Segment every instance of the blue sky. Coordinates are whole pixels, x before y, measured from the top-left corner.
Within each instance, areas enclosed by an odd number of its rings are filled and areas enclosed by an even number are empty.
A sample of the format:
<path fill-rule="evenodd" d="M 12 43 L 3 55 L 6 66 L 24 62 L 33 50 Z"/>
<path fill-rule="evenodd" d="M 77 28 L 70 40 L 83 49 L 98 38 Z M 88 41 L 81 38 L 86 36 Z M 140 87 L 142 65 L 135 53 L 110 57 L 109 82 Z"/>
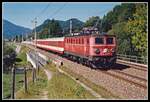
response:
<path fill-rule="evenodd" d="M 71 18 L 76 18 L 84 22 L 90 17 L 93 16 L 100 16 L 101 18 L 108 12 L 113 9 L 114 6 L 122 4 L 118 2 L 97 2 L 66 2 L 42 2 L 37 3 L 33 2 L 12 2 L 3 2 L 2 6 L 3 8 L 2 12 L 3 18 L 15 24 L 23 26 L 29 28 L 33 29 L 33 25 L 30 21 L 38 15 L 39 15 L 37 18 L 37 25 L 39 25 L 43 23 L 45 19 L 51 19 L 53 18 L 59 20 L 67 20 Z M 42 11 L 48 6 L 48 7 L 43 13 Z"/>

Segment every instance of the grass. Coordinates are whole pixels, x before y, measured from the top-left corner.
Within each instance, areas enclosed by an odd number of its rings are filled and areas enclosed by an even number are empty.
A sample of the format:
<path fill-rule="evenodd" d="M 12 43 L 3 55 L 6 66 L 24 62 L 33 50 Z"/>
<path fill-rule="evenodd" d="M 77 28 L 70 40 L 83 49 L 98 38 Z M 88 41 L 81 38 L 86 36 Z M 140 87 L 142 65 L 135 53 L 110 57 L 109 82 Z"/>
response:
<path fill-rule="evenodd" d="M 38 77 L 38 81 L 37 79 L 34 84 L 32 81 L 32 75 L 31 71 L 29 72 L 28 73 L 28 80 L 30 80 L 28 83 L 28 93 L 26 93 L 24 92 L 24 88 L 23 88 L 16 93 L 16 99 L 37 99 L 41 97 L 41 91 L 47 87 L 47 77 L 44 72 L 43 70 L 40 70 Z"/>
<path fill-rule="evenodd" d="M 12 78 L 10 73 L 8 74 L 3 74 L 3 98 L 9 98 L 11 95 L 11 84 Z M 16 84 L 15 88 L 15 92 L 19 90 L 23 85 L 23 83 L 19 83 L 17 82 L 24 79 L 24 75 L 22 74 L 16 74 L 15 79 L 16 77 L 16 83 L 14 84 Z"/>
<path fill-rule="evenodd" d="M 92 95 L 80 85 L 78 84 L 73 80 L 67 76 L 63 74 L 58 72 L 55 65 L 51 63 L 51 60 L 48 65 L 45 66 L 45 68 L 53 72 L 53 76 L 51 80 L 49 81 L 48 81 L 46 76 L 43 70 L 40 71 L 40 75 L 39 81 L 38 79 L 34 85 L 32 82 L 29 82 L 28 85 L 28 93 L 24 93 L 24 89 L 23 88 L 17 92 L 17 99 L 39 99 L 42 95 L 42 91 L 44 90 L 48 91 L 48 98 L 51 99 L 96 99 L 96 97 Z M 65 67 L 62 67 L 62 69 L 70 74 L 74 77 L 78 76 L 79 80 L 85 84 L 90 87 L 98 93 L 104 98 L 117 98 L 119 97 L 115 96 L 109 92 L 109 91 L 102 87 L 93 83 L 90 81 L 84 78 L 83 76 L 75 74 Z M 16 57 L 19 58 L 23 59 L 22 60 L 21 62 L 18 62 L 18 65 L 25 65 L 26 63 L 26 53 L 24 52 L 28 51 L 28 48 L 22 46 L 20 54 Z M 31 72 L 28 74 L 28 78 L 32 79 L 30 78 L 32 77 Z"/>
<path fill-rule="evenodd" d="M 11 93 L 11 82 L 12 78 L 11 80 L 12 77 L 10 71 L 8 74 L 4 74 L 3 72 L 3 98 L 9 97 Z M 18 53 L 16 60 L 17 58 L 16 63 L 16 67 L 21 67 L 28 64 L 27 61 L 26 57 L 26 53 L 28 50 L 28 48 L 24 46 L 22 46 L 19 55 Z M 22 89 L 23 83 L 18 83 L 18 81 L 23 80 L 24 80 L 23 77 L 24 79 L 24 74 L 16 74 L 16 91 L 18 91 L 21 87 Z M 16 47 L 13 43 L 9 44 L 11 45 L 11 47 L 15 49 Z"/>
<path fill-rule="evenodd" d="M 45 67 L 51 71 L 53 71 L 53 76 L 51 80 L 49 81 L 48 86 L 48 93 L 49 91 L 48 95 L 49 99 L 96 99 L 96 97 L 92 95 L 83 87 L 77 83 L 69 77 L 59 72 L 58 71 L 56 68 L 57 67 L 53 64 L 50 64 Z"/>
<path fill-rule="evenodd" d="M 97 98 L 93 96 L 86 90 L 80 85 L 78 84 L 73 80 L 67 76 L 61 73 L 57 72 L 49 82 L 48 88 L 49 94 L 48 92 L 48 97 L 51 99 L 92 99 L 90 98 L 94 99 Z"/>
<path fill-rule="evenodd" d="M 27 61 L 26 52 L 30 51 L 28 50 L 30 49 L 24 46 L 21 46 L 20 52 L 17 56 L 16 59 L 16 63 L 17 67 L 22 66 L 23 66 L 27 65 Z"/>
<path fill-rule="evenodd" d="M 49 70 L 53 73 L 52 79 L 49 81 L 48 82 L 47 77 L 44 72 L 44 71 L 40 69 L 39 79 L 34 85 L 31 80 L 28 85 L 28 93 L 24 93 L 24 89 L 23 88 L 17 92 L 17 99 L 38 99 L 42 98 L 43 91 L 48 91 L 48 99 L 95 99 L 96 97 L 92 95 L 80 85 L 78 84 L 73 80 L 67 76 L 61 73 L 59 73 L 54 64 L 49 64 L 44 67 Z M 28 78 L 31 77 L 32 77 L 31 72 L 29 73 L 28 71 Z"/>
<path fill-rule="evenodd" d="M 6 44 L 15 50 L 17 46 L 16 47 L 15 43 L 11 42 L 6 42 Z"/>
<path fill-rule="evenodd" d="M 67 68 L 63 66 L 63 67 L 60 68 L 65 71 L 71 75 L 76 78 L 78 78 L 78 80 L 79 80 L 85 84 L 89 87 L 91 87 L 91 88 L 102 96 L 102 98 L 110 99 L 114 99 L 114 98 L 118 99 L 121 97 L 112 94 L 112 93 L 103 87 L 99 85 L 97 85 L 94 83 L 85 78 L 81 75 L 79 75 L 73 72 Z"/>

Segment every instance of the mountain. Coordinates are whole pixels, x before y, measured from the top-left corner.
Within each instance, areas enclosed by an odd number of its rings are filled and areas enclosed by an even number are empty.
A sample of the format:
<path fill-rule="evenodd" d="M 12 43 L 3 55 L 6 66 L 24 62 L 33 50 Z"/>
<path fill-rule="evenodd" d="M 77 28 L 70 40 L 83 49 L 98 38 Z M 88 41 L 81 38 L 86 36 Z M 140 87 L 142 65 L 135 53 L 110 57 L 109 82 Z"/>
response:
<path fill-rule="evenodd" d="M 31 32 L 31 29 L 27 28 L 17 25 L 14 24 L 6 20 L 3 20 L 3 32 L 4 38 L 8 38 L 7 39 L 15 37 L 17 35 L 23 35 L 21 34 L 25 35 L 27 33 Z"/>
<path fill-rule="evenodd" d="M 59 22 L 62 28 L 66 30 L 69 30 L 70 28 L 70 20 L 72 21 L 72 28 L 75 29 L 79 29 L 83 27 L 84 24 L 85 23 L 75 18 L 70 19 L 68 20 L 63 23 L 64 22 L 60 23 L 62 22 Z"/>
<path fill-rule="evenodd" d="M 72 20 L 72 25 L 73 29 L 79 29 L 83 27 L 84 24 L 85 23 L 75 18 L 70 19 L 65 21 L 57 20 L 55 21 L 59 21 L 58 22 L 63 30 L 69 30 L 70 28 L 70 20 Z M 43 24 L 42 24 L 36 28 L 36 31 L 39 32 L 45 27 L 48 23 L 49 22 L 52 20 L 48 19 L 44 21 Z"/>

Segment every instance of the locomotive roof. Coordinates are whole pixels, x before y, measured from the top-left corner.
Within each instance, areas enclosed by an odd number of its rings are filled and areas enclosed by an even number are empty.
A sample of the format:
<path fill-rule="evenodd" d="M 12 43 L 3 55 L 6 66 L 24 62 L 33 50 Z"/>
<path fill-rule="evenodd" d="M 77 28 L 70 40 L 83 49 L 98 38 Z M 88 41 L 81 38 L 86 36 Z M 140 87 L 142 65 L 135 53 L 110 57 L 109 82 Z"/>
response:
<path fill-rule="evenodd" d="M 85 36 L 92 36 L 90 37 L 94 36 L 92 37 L 99 36 L 107 36 L 116 37 L 116 35 L 103 34 L 83 34 L 79 35 L 67 36 L 65 37 L 72 37 Z"/>

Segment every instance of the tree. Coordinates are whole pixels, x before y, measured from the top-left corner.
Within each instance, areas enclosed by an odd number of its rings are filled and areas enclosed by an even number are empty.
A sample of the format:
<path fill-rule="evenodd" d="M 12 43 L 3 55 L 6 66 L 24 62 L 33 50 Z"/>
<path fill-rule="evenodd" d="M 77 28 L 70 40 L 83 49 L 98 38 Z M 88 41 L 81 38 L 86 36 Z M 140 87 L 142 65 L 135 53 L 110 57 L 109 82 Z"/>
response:
<path fill-rule="evenodd" d="M 142 56 L 146 56 L 147 52 L 147 4 L 141 3 L 136 5 L 136 10 L 134 14 L 132 15 L 134 16 L 133 19 L 130 19 L 127 24 L 128 32 L 128 33 L 132 34 L 132 45 L 133 43 L 136 49 L 137 51 L 138 49 L 139 54 L 137 55 Z"/>
<path fill-rule="evenodd" d="M 97 26 L 95 26 L 99 29 L 97 30 L 100 30 L 101 19 L 97 16 L 93 17 L 95 16 L 91 17 L 90 16 L 89 20 L 86 21 L 84 25 L 84 27 L 94 27 L 97 23 Z"/>
<path fill-rule="evenodd" d="M 118 23 L 112 26 L 112 29 L 108 31 L 108 34 L 112 34 L 116 35 L 117 42 L 117 46 L 118 48 L 117 49 L 118 53 L 125 54 L 131 54 L 131 49 L 132 49 L 130 45 L 131 39 L 130 40 L 130 35 L 126 35 L 128 34 L 126 28 L 127 30 L 126 26 L 126 22 L 121 22 L 119 23 Z"/>
<path fill-rule="evenodd" d="M 53 19 L 52 20 L 48 20 L 44 26 L 42 30 L 43 31 L 40 31 L 39 37 L 43 39 L 43 38 L 47 38 L 52 37 L 63 36 L 61 34 L 62 30 L 58 22 L 59 21 L 57 21 Z"/>
<path fill-rule="evenodd" d="M 15 38 L 17 42 L 18 40 L 18 35 L 16 35 L 16 37 Z"/>
<path fill-rule="evenodd" d="M 124 3 L 126 4 L 123 4 L 115 6 L 113 10 L 108 12 L 103 18 L 102 21 L 102 27 L 101 28 L 103 32 L 107 32 L 113 28 L 111 27 L 117 23 L 121 22 L 125 22 L 128 21 L 129 17 L 131 20 L 133 18 L 133 14 L 135 11 L 135 4 L 128 3 Z"/>

